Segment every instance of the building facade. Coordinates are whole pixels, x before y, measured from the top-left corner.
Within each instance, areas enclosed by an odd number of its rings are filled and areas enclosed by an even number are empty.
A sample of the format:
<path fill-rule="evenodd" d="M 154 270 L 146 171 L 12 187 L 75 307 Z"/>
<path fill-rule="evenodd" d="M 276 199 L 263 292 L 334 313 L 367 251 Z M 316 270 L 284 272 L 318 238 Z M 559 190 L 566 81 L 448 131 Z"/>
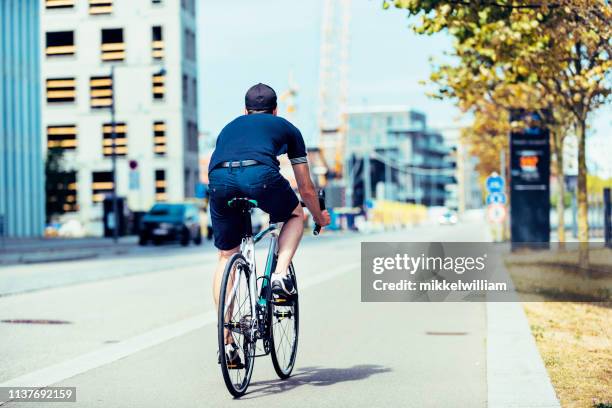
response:
<path fill-rule="evenodd" d="M 41 7 L 41 22 L 43 105 L 43 133 L 47 149 L 62 152 L 63 164 L 73 182 L 65 183 L 67 189 L 65 210 L 82 222 L 88 234 L 99 234 L 101 230 L 102 202 L 113 190 L 111 166 L 113 151 L 110 109 L 113 99 L 116 113 L 115 140 L 117 195 L 126 198 L 130 210 L 145 210 L 158 201 L 180 201 L 193 195 L 199 176 L 198 164 L 197 83 L 195 0 L 153 0 L 131 1 L 107 0 L 43 0 Z M 115 72 L 111 79 L 111 66 Z"/>
<path fill-rule="evenodd" d="M 347 179 L 347 204 L 358 205 L 371 198 L 417 203 L 429 206 L 444 206 L 449 195 L 447 186 L 454 183 L 454 170 L 453 149 L 446 144 L 441 134 L 427 127 L 426 116 L 420 112 L 399 106 L 400 107 L 371 107 L 350 109 L 348 113 L 348 127 L 346 145 L 346 156 L 348 161 L 345 172 Z"/>
<path fill-rule="evenodd" d="M 40 114 L 40 85 L 39 0 L 1 0 L 0 5 L 0 235 L 20 237 L 38 236 L 42 235 L 44 226 L 44 170 L 42 150 Z"/>

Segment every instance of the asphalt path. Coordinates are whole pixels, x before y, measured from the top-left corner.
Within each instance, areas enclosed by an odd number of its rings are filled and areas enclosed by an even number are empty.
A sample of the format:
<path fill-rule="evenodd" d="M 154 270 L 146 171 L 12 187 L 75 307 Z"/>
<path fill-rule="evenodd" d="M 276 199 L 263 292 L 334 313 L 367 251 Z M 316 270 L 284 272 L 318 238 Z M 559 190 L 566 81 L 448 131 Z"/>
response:
<path fill-rule="evenodd" d="M 210 247 L 184 249 L 176 247 L 153 248 L 113 258 L 0 268 L 0 294 L 0 320 L 30 319 L 54 321 L 58 324 L 26 324 L 0 323 L 0 385 L 50 384 L 77 387 L 77 403 L 6 403 L 16 407 L 195 407 L 260 406 L 373 407 L 390 405 L 407 407 L 486 406 L 486 318 L 485 303 L 360 303 L 360 241 L 487 241 L 487 226 L 481 221 L 471 221 L 452 226 L 427 225 L 406 230 L 365 235 L 349 234 L 324 234 L 319 238 L 306 237 L 295 258 L 300 290 L 300 333 L 298 357 L 293 377 L 285 381 L 277 379 L 268 356 L 257 359 L 249 392 L 241 400 L 233 400 L 226 390 L 216 360 L 216 321 L 211 296 L 211 280 L 216 254 Z"/>

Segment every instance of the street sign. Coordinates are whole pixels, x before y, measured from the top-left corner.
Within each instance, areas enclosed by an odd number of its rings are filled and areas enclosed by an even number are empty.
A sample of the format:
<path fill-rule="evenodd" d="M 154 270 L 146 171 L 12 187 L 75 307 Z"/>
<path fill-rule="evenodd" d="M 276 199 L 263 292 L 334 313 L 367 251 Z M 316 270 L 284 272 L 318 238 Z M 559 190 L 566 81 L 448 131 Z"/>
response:
<path fill-rule="evenodd" d="M 492 204 L 487 207 L 487 219 L 492 223 L 498 224 L 502 223 L 505 219 L 506 215 L 506 207 L 502 204 Z"/>
<path fill-rule="evenodd" d="M 487 191 L 492 193 L 497 192 L 502 192 L 504 188 L 505 183 L 503 178 L 495 172 L 493 172 L 486 180 L 486 185 Z"/>
<path fill-rule="evenodd" d="M 506 194 L 502 192 L 492 192 L 487 195 L 486 199 L 486 203 L 487 205 L 494 204 L 506 204 L 507 200 Z"/>
<path fill-rule="evenodd" d="M 140 187 L 140 183 L 139 170 L 135 169 L 134 170 L 130 170 L 129 175 L 129 190 L 138 190 Z"/>

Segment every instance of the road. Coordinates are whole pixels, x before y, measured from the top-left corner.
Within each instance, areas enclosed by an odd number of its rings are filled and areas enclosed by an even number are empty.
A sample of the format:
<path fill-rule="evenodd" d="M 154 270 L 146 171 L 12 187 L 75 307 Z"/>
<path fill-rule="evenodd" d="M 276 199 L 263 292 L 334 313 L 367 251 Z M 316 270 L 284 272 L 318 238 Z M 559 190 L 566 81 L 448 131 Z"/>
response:
<path fill-rule="evenodd" d="M 102 259 L 0 268 L 0 320 L 29 319 L 55 320 L 57 324 L 0 323 L 0 384 L 50 383 L 77 388 L 77 403 L 51 403 L 52 407 L 192 407 L 259 406 L 374 407 L 390 405 L 408 407 L 487 406 L 486 361 L 486 315 L 484 303 L 360 303 L 360 241 L 487 241 L 487 228 L 481 220 L 451 226 L 420 226 L 409 230 L 363 235 L 323 234 L 320 238 L 306 237 L 295 258 L 300 288 L 301 325 L 298 357 L 294 376 L 283 382 L 276 377 L 269 358 L 257 358 L 250 392 L 239 401 L 232 400 L 225 388 L 216 359 L 216 329 L 210 282 L 216 254 L 210 247 L 184 249 L 177 247 L 148 248 L 131 255 Z M 43 403 L 6 403 L 11 407 L 42 407 Z"/>

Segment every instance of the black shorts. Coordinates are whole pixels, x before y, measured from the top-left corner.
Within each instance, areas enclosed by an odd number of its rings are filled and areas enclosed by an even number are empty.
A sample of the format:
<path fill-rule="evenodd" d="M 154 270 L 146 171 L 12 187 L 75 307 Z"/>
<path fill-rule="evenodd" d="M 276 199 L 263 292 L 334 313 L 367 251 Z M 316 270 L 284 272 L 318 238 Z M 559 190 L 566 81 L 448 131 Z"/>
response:
<path fill-rule="evenodd" d="M 270 222 L 284 222 L 288 220 L 299 202 L 298 198 L 287 180 L 280 174 L 278 170 L 266 165 L 261 164 L 239 168 L 215 168 L 209 174 L 209 214 L 211 218 L 215 245 L 218 249 L 227 250 L 234 248 L 241 243 L 242 219 L 236 210 L 228 207 L 227 202 L 236 197 L 243 197 L 257 200 L 259 208 L 270 215 Z"/>

